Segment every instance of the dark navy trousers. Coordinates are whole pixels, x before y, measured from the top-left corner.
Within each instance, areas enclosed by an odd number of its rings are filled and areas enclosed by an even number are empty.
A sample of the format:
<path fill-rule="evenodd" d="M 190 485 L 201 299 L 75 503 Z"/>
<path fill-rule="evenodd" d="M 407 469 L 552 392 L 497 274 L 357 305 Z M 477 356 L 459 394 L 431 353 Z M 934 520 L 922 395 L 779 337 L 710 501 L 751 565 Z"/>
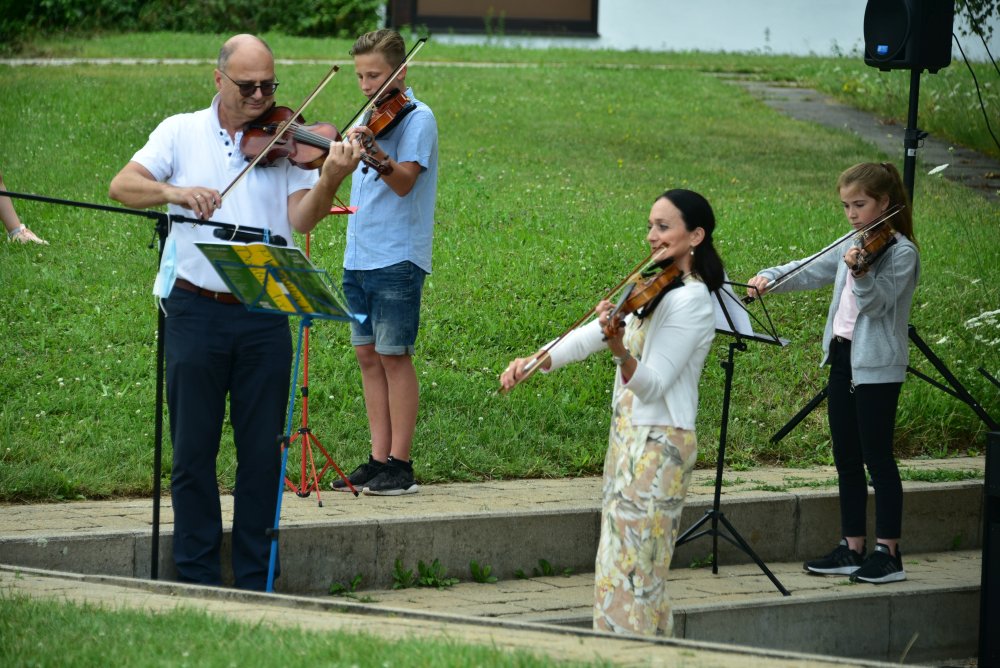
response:
<path fill-rule="evenodd" d="M 901 534 L 903 496 L 900 475 L 893 453 L 894 427 L 901 383 L 852 385 L 851 342 L 833 340 L 830 347 L 830 370 L 828 386 L 828 415 L 835 462 L 838 474 L 842 532 L 842 536 L 866 536 L 868 486 L 865 471 L 867 466 L 875 492 L 876 538 L 898 539 Z"/>
<path fill-rule="evenodd" d="M 236 588 L 263 590 L 266 586 L 271 541 L 266 531 L 273 525 L 279 487 L 280 467 L 279 435 L 283 433 L 289 393 L 292 347 L 287 317 L 248 311 L 242 304 L 223 304 L 209 298 L 175 288 L 163 304 L 167 314 L 165 349 L 170 432 L 174 449 L 171 486 L 174 515 L 173 553 L 180 580 L 211 585 L 222 584 L 220 556 L 222 525 L 216 465 L 228 397 L 237 459 L 232 536 L 232 566 Z"/>

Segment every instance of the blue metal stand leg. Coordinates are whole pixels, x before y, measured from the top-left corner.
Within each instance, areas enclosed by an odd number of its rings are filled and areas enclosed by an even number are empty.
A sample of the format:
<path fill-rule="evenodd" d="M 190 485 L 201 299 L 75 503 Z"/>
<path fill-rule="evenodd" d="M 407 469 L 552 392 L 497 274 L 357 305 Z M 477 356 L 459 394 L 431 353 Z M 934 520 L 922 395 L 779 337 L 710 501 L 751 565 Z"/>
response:
<path fill-rule="evenodd" d="M 300 321 L 300 326 L 295 358 L 290 386 L 289 402 L 285 435 L 282 444 L 281 470 L 278 480 L 277 500 L 274 524 L 271 530 L 271 544 L 268 576 L 265 590 L 270 593 L 274 591 L 273 586 L 277 561 L 280 518 L 285 484 L 285 477 L 290 439 L 291 439 L 294 407 L 301 355 L 303 349 L 304 333 L 311 323 L 311 319 L 303 316 Z"/>

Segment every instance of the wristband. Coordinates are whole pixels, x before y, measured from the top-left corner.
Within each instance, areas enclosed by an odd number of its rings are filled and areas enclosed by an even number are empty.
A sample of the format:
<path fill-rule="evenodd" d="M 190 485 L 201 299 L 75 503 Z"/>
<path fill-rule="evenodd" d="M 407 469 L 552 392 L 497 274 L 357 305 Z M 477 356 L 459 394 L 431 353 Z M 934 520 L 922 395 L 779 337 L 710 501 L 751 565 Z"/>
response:
<path fill-rule="evenodd" d="M 7 232 L 8 240 L 12 240 L 27 230 L 26 225 L 22 224 L 16 228 Z"/>

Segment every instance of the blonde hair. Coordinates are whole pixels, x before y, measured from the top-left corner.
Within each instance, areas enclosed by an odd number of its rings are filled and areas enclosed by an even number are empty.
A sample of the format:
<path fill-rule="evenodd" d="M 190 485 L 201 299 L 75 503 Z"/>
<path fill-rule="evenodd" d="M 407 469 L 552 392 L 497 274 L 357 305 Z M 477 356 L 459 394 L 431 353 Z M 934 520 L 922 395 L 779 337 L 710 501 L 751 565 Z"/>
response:
<path fill-rule="evenodd" d="M 901 205 L 905 208 L 892 217 L 892 227 L 916 244 L 913 228 L 912 206 L 907 192 L 897 168 L 890 162 L 875 163 L 867 162 L 854 165 L 840 174 L 837 183 L 838 190 L 851 186 L 859 186 L 866 195 L 878 200 L 888 197 L 888 206 Z"/>
<path fill-rule="evenodd" d="M 350 56 L 378 53 L 382 54 L 388 64 L 393 68 L 399 67 L 405 59 L 406 55 L 405 42 L 399 33 L 392 29 L 382 29 L 369 32 L 358 37 L 351 49 Z"/>

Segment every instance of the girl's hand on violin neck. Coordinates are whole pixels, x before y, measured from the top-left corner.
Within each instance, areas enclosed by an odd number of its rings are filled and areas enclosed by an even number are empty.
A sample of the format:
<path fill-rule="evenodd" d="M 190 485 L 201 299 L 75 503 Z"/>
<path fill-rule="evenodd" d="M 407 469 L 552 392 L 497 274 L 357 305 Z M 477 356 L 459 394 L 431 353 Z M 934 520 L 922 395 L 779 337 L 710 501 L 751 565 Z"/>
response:
<path fill-rule="evenodd" d="M 859 247 L 851 247 L 845 254 L 843 258 L 848 267 L 855 278 L 859 278 L 867 273 L 868 267 L 864 261 L 865 258 L 863 250 Z"/>
<path fill-rule="evenodd" d="M 771 281 L 766 277 L 758 275 L 748 280 L 747 297 L 757 298 L 767 292 L 768 285 Z"/>
<path fill-rule="evenodd" d="M 168 202 L 189 209 L 194 213 L 194 217 L 207 220 L 213 215 L 215 210 L 221 207 L 222 199 L 220 194 L 217 190 L 200 187 L 181 187 L 172 189 L 169 193 Z"/>

